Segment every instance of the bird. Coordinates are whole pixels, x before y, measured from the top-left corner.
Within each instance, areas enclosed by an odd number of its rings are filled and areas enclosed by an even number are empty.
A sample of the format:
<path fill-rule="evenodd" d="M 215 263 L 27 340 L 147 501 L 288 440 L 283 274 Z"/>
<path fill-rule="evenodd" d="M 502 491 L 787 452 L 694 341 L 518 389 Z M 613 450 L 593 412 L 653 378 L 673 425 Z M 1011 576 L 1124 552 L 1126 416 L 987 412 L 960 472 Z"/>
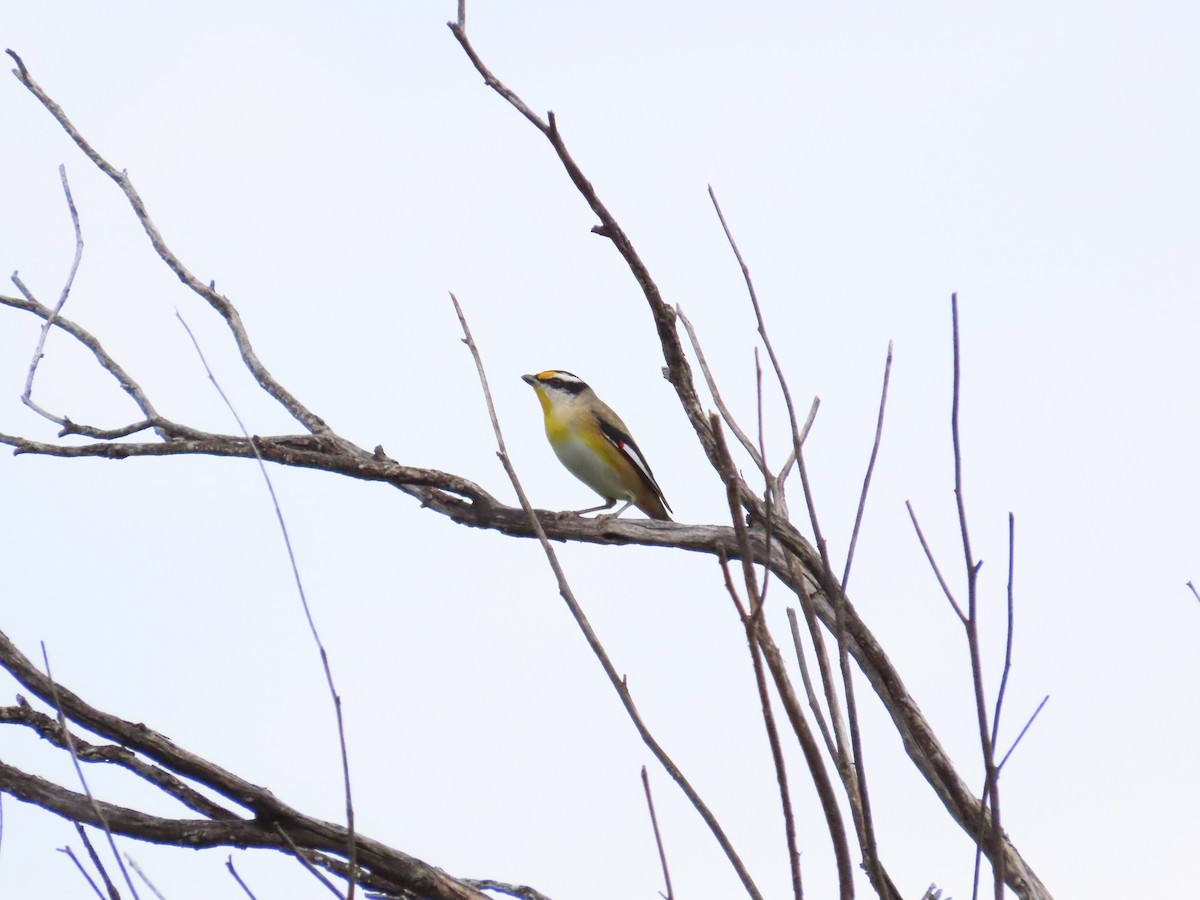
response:
<path fill-rule="evenodd" d="M 623 506 L 610 516 L 616 518 L 633 504 L 652 519 L 670 521 L 670 508 L 646 460 L 620 417 L 578 376 L 564 370 L 547 370 L 539 373 L 521 376 L 535 391 L 542 407 L 547 438 L 558 460 L 574 475 L 607 501 L 604 505 L 576 511 L 580 514 L 611 509 L 618 500 L 625 501 Z"/>

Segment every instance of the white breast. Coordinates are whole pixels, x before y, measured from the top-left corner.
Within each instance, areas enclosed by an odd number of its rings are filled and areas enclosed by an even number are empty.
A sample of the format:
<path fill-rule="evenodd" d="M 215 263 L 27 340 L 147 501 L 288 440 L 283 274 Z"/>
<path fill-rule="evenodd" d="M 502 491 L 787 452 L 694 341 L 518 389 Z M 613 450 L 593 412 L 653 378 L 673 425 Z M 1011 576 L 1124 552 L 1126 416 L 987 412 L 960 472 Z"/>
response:
<path fill-rule="evenodd" d="M 559 459 L 569 471 L 599 494 L 606 499 L 625 500 L 633 500 L 633 494 L 622 485 L 615 470 L 604 462 L 602 458 L 579 437 L 568 437 L 553 449 Z"/>

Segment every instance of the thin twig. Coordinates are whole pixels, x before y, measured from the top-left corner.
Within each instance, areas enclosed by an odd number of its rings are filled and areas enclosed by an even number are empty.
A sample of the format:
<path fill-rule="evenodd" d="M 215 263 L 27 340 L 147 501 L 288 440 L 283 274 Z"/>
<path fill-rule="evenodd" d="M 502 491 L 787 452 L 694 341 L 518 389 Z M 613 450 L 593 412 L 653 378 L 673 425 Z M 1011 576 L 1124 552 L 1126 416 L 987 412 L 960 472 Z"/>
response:
<path fill-rule="evenodd" d="M 846 592 L 853 558 L 865 509 L 869 488 L 881 441 L 893 355 L 893 342 L 889 339 L 875 433 L 868 464 L 864 479 L 848 549 L 845 567 L 841 581 L 842 590 Z"/>
<path fill-rule="evenodd" d="M 796 614 L 794 607 L 787 607 L 787 613 L 792 639 L 802 680 L 810 707 L 826 745 L 827 751 L 831 759 L 837 760 L 838 755 L 832 736 L 817 698 L 810 676 L 800 636 Z"/>
<path fill-rule="evenodd" d="M 597 657 L 643 741 L 688 797 L 713 834 L 750 896 L 759 900 L 762 896 L 738 854 L 716 818 L 689 782 L 652 735 L 638 712 L 624 678 L 620 676 L 574 595 L 557 557 L 509 459 L 482 361 L 461 307 L 452 292 L 450 296 L 464 335 L 463 341 L 469 349 L 475 364 L 498 448 L 498 456 L 542 547 L 556 579 L 560 593 L 593 652 Z M 673 523 L 652 523 L 665 528 L 674 528 Z"/>
<path fill-rule="evenodd" d="M 66 717 L 58 697 L 57 685 L 53 677 L 44 640 L 41 647 L 46 676 L 49 682 L 58 718 L 73 764 L 82 787 L 97 817 L 100 821 L 107 838 L 109 846 L 134 900 L 138 900 L 138 894 L 116 847 L 114 837 L 101 808 L 91 791 L 80 764 L 66 721 Z M 96 857 L 94 861 L 103 873 L 103 868 Z M 80 828 L 81 837 L 86 841 L 86 836 Z"/>
<path fill-rule="evenodd" d="M 1016 738 L 997 766 L 997 770 L 1002 769 L 1023 738 L 1050 698 L 1047 694 L 1039 704 L 1020 731 Z"/>
<path fill-rule="evenodd" d="M 1014 638 L 1014 595 L 1015 519 L 1010 511 L 1008 518 L 1008 571 L 1006 597 L 1007 602 L 1006 617 L 1006 637 L 1004 661 L 991 724 L 991 741 L 993 748 L 996 746 L 1002 709 L 1012 664 L 1012 654 Z"/>
<path fill-rule="evenodd" d="M 982 657 L 979 641 L 978 592 L 978 575 L 982 563 L 975 560 L 971 546 L 963 485 L 963 458 L 959 422 L 961 398 L 961 351 L 957 294 L 951 295 L 953 368 L 951 423 L 955 495 L 967 582 L 967 612 L 965 624 L 970 660 L 979 736 L 985 771 L 985 786 L 981 800 L 979 836 L 976 842 L 975 879 L 973 885 L 973 899 L 977 895 L 979 866 L 983 839 L 983 818 L 987 813 L 990 799 L 993 849 L 994 900 L 1003 900 L 1004 882 L 1004 858 L 1001 848 L 1001 825 L 997 767 L 995 763 L 993 740 L 986 708 L 986 696 L 983 682 Z"/>
<path fill-rule="evenodd" d="M 959 619 L 965 627 L 968 618 L 963 612 L 941 572 L 920 526 L 911 502 L 906 501 L 906 507 L 922 548 L 939 584 Z"/>
<path fill-rule="evenodd" d="M 277 824 L 275 829 L 291 850 L 293 855 L 301 864 L 307 870 L 335 896 L 342 900 L 343 895 L 332 882 L 309 861 L 305 853 L 282 826 Z"/>
<path fill-rule="evenodd" d="M 233 863 L 231 853 L 227 858 L 226 867 L 230 874 L 246 895 L 253 900 L 257 900 L 254 893 L 249 888 L 236 870 Z"/>
<path fill-rule="evenodd" d="M 159 900 L 167 900 L 164 896 L 149 879 L 132 856 L 126 853 L 125 858 L 132 869 Z"/>
<path fill-rule="evenodd" d="M 654 807 L 647 768 L 643 765 L 641 769 L 641 778 L 643 785 L 659 858 L 662 867 L 666 891 L 666 900 L 673 900 L 673 892 L 665 850 Z"/>
<path fill-rule="evenodd" d="M 1185 584 L 1191 591 L 1196 599 L 1200 602 L 1200 591 L 1199 593 L 1191 580 L 1190 580 Z"/>
<path fill-rule="evenodd" d="M 785 834 L 795 900 L 803 900 L 800 860 L 796 838 L 795 821 L 783 751 L 770 699 L 757 632 L 765 627 L 761 618 L 753 614 L 748 614 L 740 600 L 732 580 L 727 561 L 723 557 L 720 561 L 725 586 L 736 608 L 746 633 L 761 709 L 778 786 L 785 825 Z M 731 511 L 734 518 L 740 514 L 735 492 L 730 492 Z M 756 610 L 761 610 L 761 600 L 757 605 Z"/>
<path fill-rule="evenodd" d="M 284 543 L 297 592 L 313 639 L 318 651 L 328 689 L 334 708 L 341 761 L 348 838 L 347 845 L 347 860 L 349 867 L 348 889 L 345 900 L 354 900 L 357 877 L 357 847 L 350 772 L 341 698 L 336 689 L 327 652 L 315 623 L 306 594 L 284 515 L 264 460 L 240 416 L 213 373 L 195 336 L 181 314 L 177 312 L 176 316 L 191 340 L 208 378 L 233 417 L 245 438 L 254 449 L 257 462 L 270 497 Z"/>
<path fill-rule="evenodd" d="M 91 887 L 93 891 L 101 900 L 105 900 L 105 896 L 101 891 L 75 854 L 73 850 L 68 846 L 56 849 L 60 852 L 68 856 Z M 113 895 L 109 894 L 109 900 L 113 900 Z M 76 826 L 78 829 L 78 822 Z"/>
<path fill-rule="evenodd" d="M 75 827 L 90 860 L 97 870 L 112 900 L 119 900 L 120 896 L 119 892 L 109 875 L 86 831 L 79 821 L 74 821 Z"/>
<path fill-rule="evenodd" d="M 62 109 L 32 78 L 20 57 L 11 50 L 6 51 L 18 64 L 17 77 L 48 111 L 95 166 L 116 183 L 131 205 L 135 215 L 150 239 L 157 255 L 186 286 L 202 298 L 225 319 L 245 364 L 261 388 L 274 398 L 313 434 L 329 433 L 329 429 L 322 419 L 309 410 L 274 378 L 257 357 L 237 310 L 228 300 L 217 292 L 212 284 L 205 284 L 193 274 L 169 248 L 151 218 L 142 199 L 125 171 L 119 170 L 98 153 L 73 125 Z"/>
<path fill-rule="evenodd" d="M 64 420 L 47 412 L 32 400 L 33 383 L 38 365 L 44 354 L 44 348 L 49 331 L 67 300 L 82 258 L 83 246 L 79 216 L 72 197 L 64 165 L 59 164 L 59 172 L 75 235 L 75 248 L 73 261 L 63 288 L 56 304 L 40 330 L 38 341 L 28 370 L 22 398 L 24 404 L 46 418 L 60 425 L 64 424 Z M 11 278 L 24 293 L 23 286 L 15 273 Z"/>
<path fill-rule="evenodd" d="M 675 310 L 684 326 L 710 394 L 724 422 L 750 456 L 756 466 L 765 476 L 769 477 L 769 470 L 767 469 L 760 451 L 740 427 L 725 403 L 707 363 L 696 332 L 681 306 L 676 305 Z"/>
<path fill-rule="evenodd" d="M 754 350 L 756 394 L 756 414 L 758 449 L 759 455 L 763 462 L 762 470 L 764 481 L 763 500 L 766 512 L 763 522 L 764 542 L 768 556 L 772 545 L 772 535 L 775 518 L 776 500 L 776 485 L 771 477 L 765 445 L 763 402 L 762 371 L 757 346 Z M 762 581 L 757 600 L 752 615 L 755 620 L 755 629 L 762 618 L 765 601 L 770 581 L 770 567 L 764 567 Z M 737 506 L 731 511 L 734 516 L 738 515 Z M 782 492 L 782 482 L 778 488 Z"/>

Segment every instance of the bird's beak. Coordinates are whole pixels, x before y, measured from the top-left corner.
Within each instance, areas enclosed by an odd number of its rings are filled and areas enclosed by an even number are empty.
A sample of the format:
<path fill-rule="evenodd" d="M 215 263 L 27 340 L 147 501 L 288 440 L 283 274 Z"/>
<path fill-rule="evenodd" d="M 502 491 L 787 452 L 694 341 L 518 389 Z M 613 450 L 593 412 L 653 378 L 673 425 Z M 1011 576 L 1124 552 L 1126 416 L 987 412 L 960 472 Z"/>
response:
<path fill-rule="evenodd" d="M 522 380 L 531 386 L 537 385 L 537 380 L 535 376 L 530 374 L 526 374 L 521 376 Z"/>

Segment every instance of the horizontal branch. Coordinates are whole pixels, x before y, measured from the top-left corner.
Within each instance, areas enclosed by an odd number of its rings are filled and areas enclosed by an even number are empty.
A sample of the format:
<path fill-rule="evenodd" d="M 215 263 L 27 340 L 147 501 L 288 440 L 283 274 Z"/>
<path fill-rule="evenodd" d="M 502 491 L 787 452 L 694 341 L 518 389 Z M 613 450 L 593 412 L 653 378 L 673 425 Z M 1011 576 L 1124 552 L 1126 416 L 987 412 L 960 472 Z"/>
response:
<path fill-rule="evenodd" d="M 536 537 L 529 518 L 520 507 L 507 506 L 474 482 L 449 473 L 401 465 L 378 449 L 373 455 L 334 435 L 293 435 L 252 438 L 264 459 L 281 464 L 329 471 L 362 479 L 386 482 L 421 501 L 422 505 L 460 524 L 524 538 Z M 885 652 L 847 598 L 842 599 L 848 650 L 880 699 L 901 736 L 906 751 L 961 828 L 973 835 L 979 826 L 980 802 L 958 773 Z M 733 527 L 624 519 L 595 519 L 562 512 L 534 510 L 548 538 L 600 544 L 628 544 L 689 550 L 739 560 L 741 554 Z M 750 531 L 757 562 L 763 564 L 792 589 L 809 592 L 817 615 L 832 633 L 837 628 L 837 614 L 821 572 L 825 569 L 815 549 L 788 521 L 774 517 L 769 556 L 760 526 Z M 255 450 L 245 438 L 210 434 L 209 439 L 138 443 L 102 443 L 71 446 L 43 443 L 1 434 L 0 443 L 12 445 L 17 453 L 33 453 L 63 457 L 88 456 L 117 459 L 138 456 L 190 454 L 252 458 Z M 1010 884 L 1022 896 L 1050 896 L 1014 847 L 1005 838 L 1006 872 Z M 788 559 L 799 561 L 804 585 L 798 584 Z"/>
<path fill-rule="evenodd" d="M 78 822 L 101 826 L 101 813 L 112 831 L 146 841 L 198 848 L 221 846 L 283 848 L 288 840 L 305 849 L 344 859 L 349 835 L 344 827 L 304 815 L 276 798 L 271 792 L 175 745 L 166 737 L 144 726 L 96 709 L 60 684 L 54 684 L 0 631 L 0 664 L 25 688 L 49 704 L 56 705 L 65 718 L 102 737 L 142 755 L 162 767 L 213 790 L 252 812 L 253 819 L 165 819 L 99 801 L 97 806 L 83 795 L 0 762 L 0 790 Z M 358 834 L 354 836 L 358 863 L 366 873 L 433 900 L 483 900 L 485 896 L 418 859 Z"/>

